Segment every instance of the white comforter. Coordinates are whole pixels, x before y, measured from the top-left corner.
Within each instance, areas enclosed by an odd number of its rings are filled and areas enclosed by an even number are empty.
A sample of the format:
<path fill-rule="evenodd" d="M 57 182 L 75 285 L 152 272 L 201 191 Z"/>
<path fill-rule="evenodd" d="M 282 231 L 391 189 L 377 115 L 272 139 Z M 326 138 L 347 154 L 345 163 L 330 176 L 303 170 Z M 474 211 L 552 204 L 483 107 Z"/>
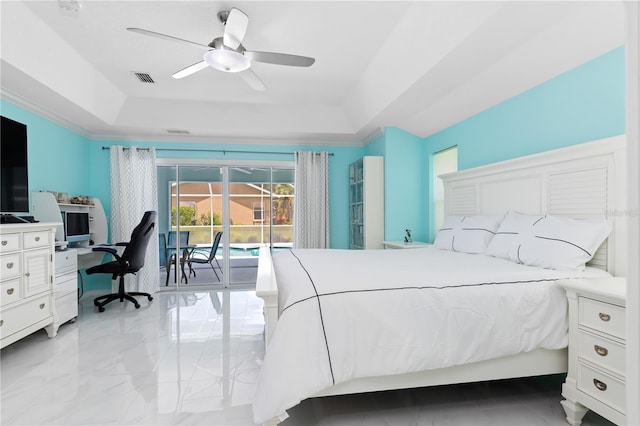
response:
<path fill-rule="evenodd" d="M 397 374 L 452 366 L 529 351 L 539 348 L 560 349 L 567 345 L 567 306 L 564 292 L 553 283 L 556 279 L 608 274 L 589 268 L 584 272 L 557 271 L 524 266 L 496 258 L 426 248 L 407 250 L 370 250 L 366 251 L 297 249 L 276 254 L 273 259 L 278 281 L 280 317 L 265 356 L 253 404 L 254 421 L 262 423 L 335 384 L 355 378 Z"/>

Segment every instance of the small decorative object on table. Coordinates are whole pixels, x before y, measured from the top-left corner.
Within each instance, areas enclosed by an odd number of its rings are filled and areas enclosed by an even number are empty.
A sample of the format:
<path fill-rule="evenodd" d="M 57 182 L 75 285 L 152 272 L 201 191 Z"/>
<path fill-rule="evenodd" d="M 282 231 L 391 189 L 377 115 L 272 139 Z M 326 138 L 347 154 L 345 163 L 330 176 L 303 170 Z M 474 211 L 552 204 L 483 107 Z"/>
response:
<path fill-rule="evenodd" d="M 404 242 L 407 244 L 412 242 L 411 231 L 410 229 L 405 229 L 406 235 L 404 238 Z"/>

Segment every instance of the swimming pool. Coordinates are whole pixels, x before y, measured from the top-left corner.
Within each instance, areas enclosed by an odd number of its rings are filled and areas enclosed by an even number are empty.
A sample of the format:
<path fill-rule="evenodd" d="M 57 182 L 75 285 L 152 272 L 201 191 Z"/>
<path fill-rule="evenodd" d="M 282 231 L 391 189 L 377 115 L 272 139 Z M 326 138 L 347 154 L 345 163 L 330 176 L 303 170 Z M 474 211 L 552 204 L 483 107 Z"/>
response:
<path fill-rule="evenodd" d="M 254 246 L 248 246 L 244 247 L 240 246 L 231 246 L 229 250 L 230 250 L 230 257 L 256 257 L 259 255 L 259 251 L 260 247 Z M 208 252 L 211 248 L 211 246 L 203 245 L 197 245 L 196 249 L 200 252 Z M 273 253 L 277 252 L 290 249 L 292 247 L 274 246 L 273 249 Z M 218 249 L 217 256 L 222 258 L 223 254 L 223 249 L 221 245 Z"/>

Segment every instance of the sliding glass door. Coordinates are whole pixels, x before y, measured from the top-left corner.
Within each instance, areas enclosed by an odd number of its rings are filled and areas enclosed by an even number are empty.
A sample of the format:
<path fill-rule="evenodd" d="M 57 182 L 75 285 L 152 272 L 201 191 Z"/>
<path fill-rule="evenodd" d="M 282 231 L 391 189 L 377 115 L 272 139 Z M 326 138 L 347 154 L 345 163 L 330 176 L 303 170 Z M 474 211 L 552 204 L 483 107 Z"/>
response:
<path fill-rule="evenodd" d="M 202 286 L 221 286 L 251 287 L 255 284 L 259 248 L 263 246 L 288 247 L 292 245 L 293 225 L 294 177 L 292 167 L 255 166 L 173 165 L 160 165 L 158 171 L 159 213 L 161 288 L 192 288 Z"/>

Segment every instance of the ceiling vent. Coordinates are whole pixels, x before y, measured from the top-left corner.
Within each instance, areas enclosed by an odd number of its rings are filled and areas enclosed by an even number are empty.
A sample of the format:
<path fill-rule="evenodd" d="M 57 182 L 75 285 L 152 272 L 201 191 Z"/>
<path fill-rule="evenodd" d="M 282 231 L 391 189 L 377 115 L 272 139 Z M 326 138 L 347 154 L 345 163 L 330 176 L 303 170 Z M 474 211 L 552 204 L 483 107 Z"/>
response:
<path fill-rule="evenodd" d="M 171 134 L 182 135 L 186 135 L 190 134 L 190 132 L 186 130 L 176 129 L 167 129 L 167 133 Z"/>
<path fill-rule="evenodd" d="M 138 78 L 140 82 L 145 83 L 155 83 L 150 74 L 146 73 L 133 72 L 134 75 Z"/>

